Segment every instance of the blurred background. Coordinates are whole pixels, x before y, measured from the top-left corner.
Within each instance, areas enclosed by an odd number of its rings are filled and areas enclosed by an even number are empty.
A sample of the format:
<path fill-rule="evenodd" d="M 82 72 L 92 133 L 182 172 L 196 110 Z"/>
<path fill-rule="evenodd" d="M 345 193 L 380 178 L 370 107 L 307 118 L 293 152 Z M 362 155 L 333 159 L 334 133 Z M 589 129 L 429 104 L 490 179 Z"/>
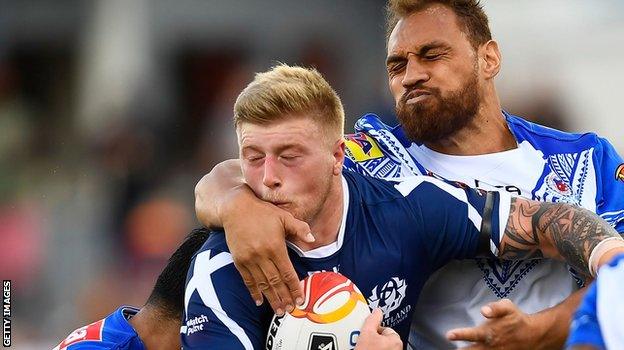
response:
<path fill-rule="evenodd" d="M 20 349 L 52 348 L 73 330 L 107 315 L 121 303 L 142 306 L 167 258 L 196 223 L 193 210 L 193 188 L 198 179 L 220 160 L 236 156 L 236 144 L 230 120 L 233 102 L 239 91 L 252 79 L 253 72 L 265 70 L 278 61 L 317 67 L 340 93 L 348 114 L 347 131 L 361 114 L 375 112 L 393 124 L 392 102 L 386 84 L 383 0 L 265 0 L 261 1 L 159 0 L 0 0 L 0 278 L 13 280 L 13 347 Z M 504 59 L 498 86 L 505 110 L 568 131 L 594 131 L 608 138 L 624 154 L 620 103 L 624 96 L 624 2 L 620 0 L 485 0 L 493 34 L 500 43 Z"/>

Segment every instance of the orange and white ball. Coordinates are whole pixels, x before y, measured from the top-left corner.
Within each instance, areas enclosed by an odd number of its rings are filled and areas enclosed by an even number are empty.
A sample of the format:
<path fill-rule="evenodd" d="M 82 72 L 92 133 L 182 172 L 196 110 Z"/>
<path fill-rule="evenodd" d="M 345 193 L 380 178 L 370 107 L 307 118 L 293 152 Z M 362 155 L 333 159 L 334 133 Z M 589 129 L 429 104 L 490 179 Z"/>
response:
<path fill-rule="evenodd" d="M 338 350 L 354 348 L 362 326 L 366 318 L 370 313 L 366 300 L 354 283 L 341 274 L 332 272 L 320 272 L 311 275 L 304 280 L 304 304 L 297 307 L 291 312 L 282 317 L 274 316 L 267 335 L 266 350 L 312 349 L 317 350 Z"/>

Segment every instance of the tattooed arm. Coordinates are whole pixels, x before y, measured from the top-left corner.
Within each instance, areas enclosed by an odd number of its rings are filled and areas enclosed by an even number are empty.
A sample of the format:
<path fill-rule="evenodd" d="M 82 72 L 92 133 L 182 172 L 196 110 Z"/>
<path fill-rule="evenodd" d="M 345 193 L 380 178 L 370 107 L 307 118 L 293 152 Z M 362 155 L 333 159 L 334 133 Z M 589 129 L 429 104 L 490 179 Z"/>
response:
<path fill-rule="evenodd" d="M 547 257 L 566 261 L 570 265 L 578 271 L 589 276 L 589 258 L 594 248 L 604 239 L 620 236 L 610 225 L 593 213 L 580 207 L 559 203 L 538 202 L 519 198 L 512 198 L 510 213 L 504 235 L 501 239 L 499 253 L 499 257 L 504 259 L 517 260 Z"/>
<path fill-rule="evenodd" d="M 526 259 L 546 257 L 565 260 L 579 272 L 589 276 L 589 260 L 593 250 L 603 241 L 612 237 L 619 237 L 618 233 L 610 226 L 596 215 L 582 208 L 558 203 L 543 203 L 512 197 L 508 221 L 499 245 L 499 257 L 506 259 Z M 482 309 L 482 314 L 487 320 L 478 326 L 450 330 L 447 334 L 448 340 L 461 340 L 474 342 L 470 349 L 562 349 L 568 334 L 569 322 L 585 291 L 581 289 L 558 305 L 535 314 L 526 314 L 510 301 L 506 299 L 491 303 Z M 615 253 L 624 251 L 622 241 L 616 242 L 612 240 L 602 243 L 598 253 L 593 259 L 599 258 L 598 265 L 608 262 Z"/>

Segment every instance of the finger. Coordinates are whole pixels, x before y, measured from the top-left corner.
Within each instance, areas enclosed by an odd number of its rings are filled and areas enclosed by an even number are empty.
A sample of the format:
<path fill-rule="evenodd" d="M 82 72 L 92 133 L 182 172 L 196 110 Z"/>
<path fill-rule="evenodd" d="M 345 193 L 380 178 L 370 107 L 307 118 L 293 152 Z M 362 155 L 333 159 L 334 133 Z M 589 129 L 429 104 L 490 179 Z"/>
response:
<path fill-rule="evenodd" d="M 396 331 L 389 327 L 381 327 L 383 328 L 381 333 L 380 334 L 384 336 L 395 336 L 399 337 L 398 333 Z"/>
<path fill-rule="evenodd" d="M 487 305 L 481 308 L 481 312 L 484 317 L 489 318 L 499 318 L 512 313 L 516 312 L 517 308 L 509 299 L 501 299 L 501 300 L 487 304 Z"/>
<path fill-rule="evenodd" d="M 366 318 L 364 323 L 361 329 L 362 332 L 366 331 L 369 332 L 379 333 L 383 330 L 380 329 L 381 322 L 383 318 L 383 314 L 380 309 L 376 308 L 378 309 L 374 309 L 372 313 Z"/>
<path fill-rule="evenodd" d="M 260 266 L 265 276 L 270 288 L 278 297 L 281 301 L 285 311 L 292 312 L 294 308 L 294 303 L 290 295 L 290 291 L 286 285 L 283 281 L 280 273 L 273 262 L 270 260 L 260 262 Z"/>
<path fill-rule="evenodd" d="M 457 340 L 476 342 L 485 342 L 487 339 L 487 333 L 484 328 L 480 327 L 472 327 L 468 328 L 459 328 L 448 331 L 446 334 L 447 339 L 453 341 L 459 341 Z"/>
<path fill-rule="evenodd" d="M 248 266 L 248 268 L 257 284 L 257 287 L 266 298 L 274 312 L 280 316 L 284 315 L 284 306 L 281 300 L 278 296 L 274 289 L 270 287 L 265 275 L 261 268 L 257 265 L 253 264 Z"/>
<path fill-rule="evenodd" d="M 280 274 L 290 299 L 295 301 L 296 305 L 302 305 L 304 300 L 303 297 L 303 290 L 301 286 L 299 278 L 288 256 L 286 246 L 284 249 L 279 251 L 272 259 L 276 267 Z M 281 292 L 279 296 L 283 296 Z"/>
<path fill-rule="evenodd" d="M 246 267 L 239 265 L 235 263 L 235 267 L 240 273 L 244 283 L 250 293 L 252 298 L 257 306 L 262 305 L 263 301 L 263 297 L 261 292 L 257 286 L 254 279 L 252 275 Z"/>
<path fill-rule="evenodd" d="M 295 236 L 307 243 L 311 243 L 315 241 L 315 237 L 312 234 L 309 226 L 306 222 L 299 220 L 295 218 L 291 215 L 284 215 L 283 220 L 284 227 L 286 236 Z"/>

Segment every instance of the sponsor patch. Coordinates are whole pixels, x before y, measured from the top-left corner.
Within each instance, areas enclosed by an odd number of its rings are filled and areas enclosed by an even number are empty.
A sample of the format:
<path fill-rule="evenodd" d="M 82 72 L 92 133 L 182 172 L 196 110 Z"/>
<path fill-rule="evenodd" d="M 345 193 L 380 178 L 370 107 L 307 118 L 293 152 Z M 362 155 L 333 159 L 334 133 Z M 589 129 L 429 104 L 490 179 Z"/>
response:
<path fill-rule="evenodd" d="M 356 162 L 362 162 L 383 157 L 383 153 L 374 139 L 364 133 L 353 134 L 345 135 L 345 142 L 347 155 Z"/>
<path fill-rule="evenodd" d="M 65 349 L 69 346 L 79 342 L 86 341 L 102 341 L 102 333 L 104 322 L 104 320 L 101 320 L 88 325 L 77 329 L 73 332 L 54 349 L 62 350 Z"/>

